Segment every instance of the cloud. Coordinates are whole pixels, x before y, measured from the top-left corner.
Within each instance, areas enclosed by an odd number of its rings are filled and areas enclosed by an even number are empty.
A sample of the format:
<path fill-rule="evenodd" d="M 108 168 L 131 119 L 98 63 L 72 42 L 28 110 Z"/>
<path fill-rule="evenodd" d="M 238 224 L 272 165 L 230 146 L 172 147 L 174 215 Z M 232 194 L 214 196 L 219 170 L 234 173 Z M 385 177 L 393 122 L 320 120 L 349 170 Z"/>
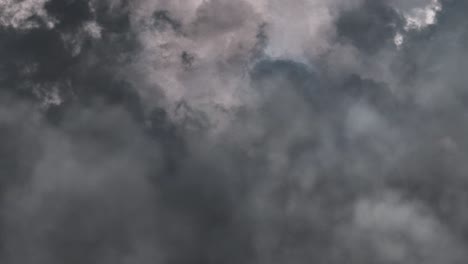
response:
<path fill-rule="evenodd" d="M 463 1 L 401 0 L 366 0 L 230 1 L 106 0 L 0 1 L 0 263 L 296 263 L 460 263 L 466 260 L 466 167 L 467 146 L 465 64 L 467 32 L 464 17 L 468 7 Z"/>
<path fill-rule="evenodd" d="M 34 28 L 39 26 L 43 24 L 47 27 L 52 28 L 55 24 L 55 20 L 49 17 L 45 9 L 45 5 L 48 0 L 30 0 L 22 1 L 6 0 L 2 0 L 0 3 L 0 25 L 4 27 L 10 27 L 21 30 Z"/>

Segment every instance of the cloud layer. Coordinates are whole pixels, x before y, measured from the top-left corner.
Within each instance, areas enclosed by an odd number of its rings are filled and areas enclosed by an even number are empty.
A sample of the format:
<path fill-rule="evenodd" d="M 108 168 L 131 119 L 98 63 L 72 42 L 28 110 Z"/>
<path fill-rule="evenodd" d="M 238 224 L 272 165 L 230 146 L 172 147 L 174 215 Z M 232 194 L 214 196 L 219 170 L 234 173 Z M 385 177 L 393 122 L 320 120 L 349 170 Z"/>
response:
<path fill-rule="evenodd" d="M 0 262 L 5 264 L 106 263 L 138 264 L 155 263 L 183 264 L 188 263 L 360 263 L 465 263 L 467 259 L 468 231 L 467 218 L 468 159 L 466 66 L 468 33 L 465 16 L 468 6 L 463 0 L 300 0 L 287 2 L 276 0 L 132 0 L 0 0 L 0 237 Z"/>

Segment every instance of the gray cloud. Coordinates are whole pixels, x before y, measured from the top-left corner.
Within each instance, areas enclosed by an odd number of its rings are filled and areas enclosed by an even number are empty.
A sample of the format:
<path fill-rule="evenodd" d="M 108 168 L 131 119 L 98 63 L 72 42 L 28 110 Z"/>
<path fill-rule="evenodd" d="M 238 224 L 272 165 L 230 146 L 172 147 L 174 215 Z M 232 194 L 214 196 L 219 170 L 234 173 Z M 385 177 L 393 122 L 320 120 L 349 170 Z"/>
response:
<path fill-rule="evenodd" d="M 243 1 L 90 0 L 0 1 L 0 235 L 0 262 L 8 264 L 25 263 L 335 263 L 465 263 L 468 237 L 466 205 L 467 165 L 465 67 L 467 31 L 464 14 L 468 7 L 463 1 L 442 0 L 384 1 L 357 0 Z"/>

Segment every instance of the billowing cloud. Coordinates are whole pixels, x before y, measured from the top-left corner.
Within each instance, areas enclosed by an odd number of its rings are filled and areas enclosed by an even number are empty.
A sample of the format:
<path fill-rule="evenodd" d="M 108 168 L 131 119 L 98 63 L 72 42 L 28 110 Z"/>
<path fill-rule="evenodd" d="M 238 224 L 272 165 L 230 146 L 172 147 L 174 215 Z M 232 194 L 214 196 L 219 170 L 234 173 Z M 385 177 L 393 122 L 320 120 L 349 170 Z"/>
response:
<path fill-rule="evenodd" d="M 42 23 L 46 26 L 50 28 L 54 26 L 54 20 L 48 16 L 44 6 L 47 0 L 27 0 L 23 1 L 7 0 L 2 0 L 0 3 L 0 25 L 4 27 L 11 27 L 15 29 L 29 29 L 37 27 Z"/>
<path fill-rule="evenodd" d="M 463 0 L 299 0 L 295 1 L 255 0 L 44 0 L 0 1 L 0 237 L 0 262 L 5 264 L 113 263 L 261 263 L 464 263 L 468 258 L 467 164 L 468 148 L 466 117 L 466 64 L 468 34 L 465 16 L 468 6 Z"/>

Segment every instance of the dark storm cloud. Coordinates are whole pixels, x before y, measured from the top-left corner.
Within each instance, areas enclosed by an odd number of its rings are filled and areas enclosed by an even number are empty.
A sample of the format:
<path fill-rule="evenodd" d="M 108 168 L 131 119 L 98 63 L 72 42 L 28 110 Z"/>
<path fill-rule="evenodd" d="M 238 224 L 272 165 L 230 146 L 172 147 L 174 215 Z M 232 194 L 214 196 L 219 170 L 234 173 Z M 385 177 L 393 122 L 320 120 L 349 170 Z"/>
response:
<path fill-rule="evenodd" d="M 56 26 L 63 28 L 70 28 L 77 27 L 85 21 L 93 18 L 93 16 L 90 4 L 90 1 L 82 0 L 58 1 L 51 0 L 45 3 L 45 9 L 48 13 L 50 17 L 51 16 L 57 20 Z"/>
<path fill-rule="evenodd" d="M 303 0 L 288 4 L 276 1 L 185 1 L 146 0 L 128 1 L 29 0 L 20 2 L 0 0 L 0 261 L 5 264 L 50 263 L 362 263 L 464 263 L 467 259 L 467 165 L 465 66 L 467 30 L 464 14 L 468 7 L 461 1 L 338 1 Z"/>
<path fill-rule="evenodd" d="M 374 52 L 384 45 L 391 45 L 396 32 L 401 28 L 402 23 L 402 19 L 398 14 L 396 10 L 386 4 L 386 1 L 372 1 L 364 1 L 363 5 L 351 10 L 344 12 L 337 21 L 337 33 L 345 41 L 349 41 L 359 49 L 365 52 Z"/>

